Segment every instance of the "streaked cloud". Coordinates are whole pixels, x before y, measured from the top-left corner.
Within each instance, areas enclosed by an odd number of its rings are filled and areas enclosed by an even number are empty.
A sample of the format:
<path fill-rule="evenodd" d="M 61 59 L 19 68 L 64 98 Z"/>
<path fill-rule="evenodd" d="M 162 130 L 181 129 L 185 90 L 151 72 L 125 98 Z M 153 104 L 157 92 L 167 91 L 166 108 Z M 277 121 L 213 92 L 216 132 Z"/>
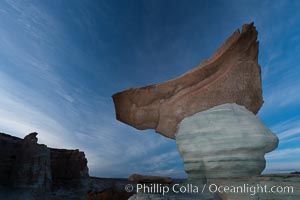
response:
<path fill-rule="evenodd" d="M 266 157 L 269 161 L 281 159 L 293 158 L 298 155 L 300 154 L 300 148 L 290 148 L 288 149 L 278 150 L 270 153 L 266 155 Z"/>
<path fill-rule="evenodd" d="M 266 171 L 287 171 L 299 168 L 298 146 L 300 140 L 299 129 L 299 113 L 300 91 L 298 74 L 300 73 L 298 55 L 300 50 L 299 25 L 300 14 L 293 10 L 300 6 L 296 1 L 292 3 L 285 1 L 259 1 L 249 2 L 231 1 L 223 5 L 211 5 L 209 1 L 205 2 L 195 1 L 189 4 L 181 2 L 175 5 L 159 1 L 134 3 L 107 1 L 40 1 L 36 0 L 26 1 L 7 0 L 0 2 L 0 131 L 22 137 L 33 131 L 39 132 L 39 142 L 52 147 L 80 149 L 86 153 L 91 175 L 106 177 L 126 177 L 133 173 L 138 173 L 179 177 L 185 177 L 182 159 L 178 153 L 175 141 L 164 137 L 151 131 L 138 131 L 116 120 L 111 95 L 116 92 L 131 87 L 159 82 L 175 77 L 196 65 L 202 59 L 209 57 L 218 46 L 240 25 L 254 20 L 259 32 L 260 48 L 260 56 L 259 61 L 262 66 L 262 72 L 265 104 L 259 115 L 281 139 L 279 149 L 265 156 L 268 162 Z"/>

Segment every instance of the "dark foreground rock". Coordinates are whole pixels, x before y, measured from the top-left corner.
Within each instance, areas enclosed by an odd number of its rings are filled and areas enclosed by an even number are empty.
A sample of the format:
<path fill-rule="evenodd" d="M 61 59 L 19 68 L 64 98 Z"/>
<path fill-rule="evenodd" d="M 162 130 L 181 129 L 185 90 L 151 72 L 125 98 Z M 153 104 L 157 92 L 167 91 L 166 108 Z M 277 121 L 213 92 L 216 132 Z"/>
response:
<path fill-rule="evenodd" d="M 136 183 L 158 183 L 171 184 L 172 182 L 172 178 L 168 177 L 156 176 L 148 176 L 137 174 L 133 174 L 127 179 L 130 181 Z"/>
<path fill-rule="evenodd" d="M 12 199 L 16 200 L 21 199 L 71 199 L 86 199 L 88 188 L 88 181 L 89 179 L 87 163 L 84 153 L 77 150 L 72 150 L 48 148 L 46 145 L 38 144 L 37 133 L 32 133 L 28 135 L 23 139 L 0 133 L 0 199 Z"/>
<path fill-rule="evenodd" d="M 89 182 L 88 200 L 126 200 L 132 196 L 136 192 L 127 192 L 125 189 L 126 185 L 131 183 L 126 179 L 122 179 L 102 178 L 90 177 Z"/>
<path fill-rule="evenodd" d="M 84 152 L 77 150 L 58 149 L 50 148 L 45 145 L 37 143 L 37 133 L 31 133 L 23 139 L 6 134 L 0 132 L 0 200 L 77 200 L 126 200 L 135 193 L 133 192 L 126 192 L 125 186 L 130 183 L 127 179 L 113 179 L 89 177 L 87 163 Z"/>
<path fill-rule="evenodd" d="M 291 172 L 291 174 L 300 174 L 300 172 L 298 171 L 294 171 L 296 172 Z"/>

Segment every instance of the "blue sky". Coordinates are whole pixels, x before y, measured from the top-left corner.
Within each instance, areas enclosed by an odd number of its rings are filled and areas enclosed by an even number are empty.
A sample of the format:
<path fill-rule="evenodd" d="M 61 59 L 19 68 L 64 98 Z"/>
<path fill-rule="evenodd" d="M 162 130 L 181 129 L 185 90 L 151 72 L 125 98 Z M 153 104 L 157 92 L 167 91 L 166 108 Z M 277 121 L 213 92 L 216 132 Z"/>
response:
<path fill-rule="evenodd" d="M 175 141 L 165 138 L 151 130 L 143 131 L 136 130 L 116 120 L 111 95 L 124 89 L 162 82 L 175 77 L 196 66 L 201 60 L 209 58 L 231 33 L 244 24 L 254 21 L 258 31 L 260 44 L 259 60 L 262 70 L 264 104 L 258 115 L 264 122 L 280 139 L 280 144 L 277 150 L 266 155 L 267 163 L 266 173 L 276 173 L 300 170 L 300 77 L 300 0 L 258 0 L 200 1 L 153 0 L 149 1 L 127 0 L 106 0 L 96 1 L 75 0 L 71 1 L 55 0 L 26 0 L 22 1 L 2 0 L 0 7 L 0 131 L 21 137 L 33 131 L 39 132 L 39 143 L 44 143 L 51 147 L 79 149 L 83 150 L 86 154 L 91 175 L 103 177 L 127 177 L 133 173 L 184 177 L 183 162 L 177 150 Z"/>

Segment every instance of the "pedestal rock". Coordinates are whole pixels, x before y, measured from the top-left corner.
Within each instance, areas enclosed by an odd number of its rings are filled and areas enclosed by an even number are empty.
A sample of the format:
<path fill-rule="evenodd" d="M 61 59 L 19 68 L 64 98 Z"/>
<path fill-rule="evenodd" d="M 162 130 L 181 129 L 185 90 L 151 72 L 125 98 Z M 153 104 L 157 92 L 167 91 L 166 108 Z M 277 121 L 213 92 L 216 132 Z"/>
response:
<path fill-rule="evenodd" d="M 212 180 L 246 177 L 255 177 L 261 174 L 265 167 L 265 154 L 275 149 L 278 144 L 278 139 L 263 123 L 259 118 L 255 116 L 263 104 L 261 76 L 261 71 L 258 61 L 258 49 L 257 32 L 255 27 L 253 23 L 243 25 L 242 31 L 236 30 L 215 53 L 212 57 L 184 74 L 169 81 L 140 88 L 133 88 L 114 94 L 113 98 L 117 119 L 138 129 L 153 129 L 163 136 L 175 139 L 180 153 L 184 160 L 184 167 L 188 175 L 188 182 L 201 184 L 208 183 Z M 161 199 L 157 195 L 138 194 L 132 199 Z M 207 193 L 196 197 L 196 199 L 216 199 Z M 186 196 L 179 196 L 175 199 L 187 199 Z"/>

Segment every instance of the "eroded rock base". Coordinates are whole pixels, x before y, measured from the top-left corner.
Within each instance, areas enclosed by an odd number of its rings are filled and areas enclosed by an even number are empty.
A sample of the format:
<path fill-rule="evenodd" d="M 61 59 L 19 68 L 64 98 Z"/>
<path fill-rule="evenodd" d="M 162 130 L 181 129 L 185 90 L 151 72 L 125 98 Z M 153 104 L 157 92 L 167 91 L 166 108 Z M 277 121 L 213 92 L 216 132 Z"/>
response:
<path fill-rule="evenodd" d="M 184 160 L 184 167 L 190 182 L 199 182 L 206 183 L 206 179 L 217 178 L 226 178 L 250 176 L 256 176 L 261 174 L 265 167 L 265 161 L 264 157 L 265 153 L 272 151 L 278 146 L 278 139 L 263 123 L 259 118 L 242 106 L 235 104 L 223 104 L 201 112 L 197 113 L 190 117 L 185 118 L 180 124 L 178 133 L 176 135 L 176 140 L 179 151 Z"/>

